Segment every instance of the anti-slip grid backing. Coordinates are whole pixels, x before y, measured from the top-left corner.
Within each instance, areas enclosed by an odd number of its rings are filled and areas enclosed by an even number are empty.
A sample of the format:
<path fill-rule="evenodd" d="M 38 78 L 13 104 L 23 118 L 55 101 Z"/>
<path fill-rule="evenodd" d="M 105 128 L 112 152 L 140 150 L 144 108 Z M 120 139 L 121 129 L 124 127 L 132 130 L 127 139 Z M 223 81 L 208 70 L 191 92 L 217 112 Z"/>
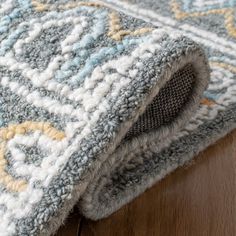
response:
<path fill-rule="evenodd" d="M 169 123 L 174 120 L 179 113 L 180 113 L 182 108 L 186 103 L 190 95 L 192 90 L 195 77 L 193 68 L 189 63 L 185 67 L 175 73 L 172 77 L 160 91 L 158 94 L 148 106 L 144 113 L 141 115 L 125 136 L 125 140 L 126 140 L 139 135 L 139 134 L 157 129 L 161 126 Z"/>

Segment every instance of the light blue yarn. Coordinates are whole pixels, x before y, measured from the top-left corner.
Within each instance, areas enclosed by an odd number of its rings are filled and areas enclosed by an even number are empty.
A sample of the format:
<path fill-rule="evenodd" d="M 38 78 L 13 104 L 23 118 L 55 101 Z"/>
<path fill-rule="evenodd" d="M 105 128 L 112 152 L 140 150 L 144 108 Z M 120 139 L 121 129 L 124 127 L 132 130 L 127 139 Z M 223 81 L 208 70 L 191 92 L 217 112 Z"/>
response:
<path fill-rule="evenodd" d="M 210 56 L 209 61 L 214 62 L 214 61 L 217 62 L 221 62 L 225 63 L 228 59 L 228 57 L 227 57 L 223 55 L 224 56 L 216 57 L 211 57 Z M 236 66 L 236 61 L 235 60 L 231 60 L 229 64 Z"/>
<path fill-rule="evenodd" d="M 0 49 L 0 56 L 3 56 L 10 48 L 11 50 L 11 48 L 18 39 L 22 33 L 26 31 L 26 29 L 24 28 L 20 28 L 18 29 L 10 35 L 9 36 L 7 40 L 2 41 Z"/>
<path fill-rule="evenodd" d="M 0 20 L 0 34 L 2 34 L 8 31 L 8 27 L 11 22 L 15 19 L 21 17 L 22 15 L 25 11 L 26 10 L 30 9 L 31 4 L 30 1 L 26 0 L 18 0 L 19 4 L 20 4 L 20 8 L 15 8 L 9 15 L 3 16 Z"/>
<path fill-rule="evenodd" d="M 21 17 L 25 10 L 31 9 L 29 8 L 32 7 L 32 6 L 30 1 L 23 0 L 19 0 L 19 5 L 20 3 L 21 8 L 15 10 L 7 16 L 5 16 L 1 19 L 0 26 L 0 33 L 2 33 L 7 32 L 8 28 L 6 25 L 10 24 L 13 19 Z M 4 56 L 7 51 L 11 49 L 11 48 L 19 38 L 21 34 L 27 31 L 26 25 L 17 28 L 17 30 L 10 34 L 8 38 L 7 39 L 2 41 L 0 47 L 0 56 Z M 84 10 L 84 7 L 80 9 L 75 9 L 68 11 L 60 13 L 56 12 L 49 13 L 44 19 L 45 20 L 49 19 L 53 17 L 58 18 L 56 19 L 61 19 L 61 18 L 71 14 L 72 10 L 73 11 L 79 12 Z M 86 8 L 87 11 L 92 12 L 91 8 L 88 9 Z"/>
<path fill-rule="evenodd" d="M 84 81 L 85 77 L 89 75 L 97 65 L 101 65 L 104 59 L 109 59 L 121 53 L 125 50 L 127 50 L 129 46 L 137 44 L 144 40 L 143 38 L 133 39 L 125 39 L 120 43 L 114 46 L 110 47 L 106 47 L 93 54 L 88 51 L 94 44 L 100 35 L 104 34 L 104 22 L 107 16 L 107 12 L 100 11 L 94 16 L 97 20 L 95 25 L 92 28 L 92 33 L 85 35 L 80 41 L 80 42 L 74 45 L 73 48 L 76 51 L 78 51 L 78 56 L 66 62 L 62 65 L 60 70 L 56 73 L 56 79 L 60 82 L 65 82 L 67 78 L 73 75 L 73 67 L 79 67 L 87 58 L 87 60 L 84 66 L 74 79 L 71 83 L 73 85 L 77 85 Z"/>
<path fill-rule="evenodd" d="M 86 35 L 77 43 L 73 46 L 73 51 L 78 51 L 78 56 L 72 59 L 67 61 L 62 65 L 60 70 L 58 71 L 56 75 L 56 79 L 61 82 L 62 81 L 67 77 L 71 76 L 73 72 L 70 68 L 74 67 L 78 67 L 88 56 L 90 54 L 86 51 L 95 43 L 99 36 L 103 35 L 105 31 L 104 26 L 105 21 L 107 16 L 107 12 L 105 11 L 99 11 L 93 16 L 96 18 L 95 23 L 96 23 L 92 28 L 92 33 Z"/>
<path fill-rule="evenodd" d="M 15 19 L 21 17 L 24 12 L 29 9 L 30 9 L 31 4 L 30 1 L 24 0 L 18 0 L 18 2 L 20 6 L 20 8 L 15 9 L 8 15 L 2 17 L 0 21 L 0 34 L 4 33 L 8 31 L 8 27 L 11 22 Z M 0 49 L 0 56 L 3 56 L 6 52 L 6 51 L 10 49 L 15 42 L 16 42 L 19 37 L 25 30 L 21 28 L 22 29 L 17 29 L 16 31 L 9 35 L 8 39 L 2 41 Z"/>
<path fill-rule="evenodd" d="M 215 100 L 214 101 L 218 99 L 219 99 L 219 97 L 223 94 L 218 91 L 217 93 L 212 93 L 208 90 L 209 91 L 205 91 L 204 94 L 205 97 L 211 100 Z"/>
<path fill-rule="evenodd" d="M 189 12 L 199 11 L 199 9 L 193 6 L 193 1 L 191 0 L 185 0 L 183 3 L 183 7 L 184 11 Z M 219 7 L 218 7 L 219 9 L 231 7 L 235 7 L 236 5 L 236 0 L 228 0 L 230 1 L 218 3 Z M 208 10 L 217 9 L 216 5 L 218 4 L 211 4 L 213 5 L 209 5 L 207 6 L 201 7 L 201 12 L 208 11 Z"/>
<path fill-rule="evenodd" d="M 114 58 L 114 55 L 118 55 L 125 51 L 126 50 L 128 50 L 128 47 L 132 45 L 136 45 L 142 41 L 144 40 L 141 38 L 136 39 L 132 39 L 126 38 L 128 39 L 124 39 L 123 42 L 113 47 L 107 47 L 103 48 L 96 53 L 91 55 L 91 56 L 87 61 L 84 67 L 74 78 L 73 84 L 77 84 L 80 82 L 84 81 L 85 77 L 89 75 L 94 69 L 96 66 L 101 65 L 104 60 L 107 59 Z"/>
<path fill-rule="evenodd" d="M 92 28 L 92 33 L 88 34 L 87 34 L 77 43 L 73 45 L 73 50 L 75 51 L 83 49 L 89 48 L 94 45 L 99 36 L 103 35 L 105 31 L 104 25 L 107 19 L 107 10 L 101 9 L 100 9 L 94 14 L 94 18 L 95 18 L 93 22 L 94 24 Z"/>

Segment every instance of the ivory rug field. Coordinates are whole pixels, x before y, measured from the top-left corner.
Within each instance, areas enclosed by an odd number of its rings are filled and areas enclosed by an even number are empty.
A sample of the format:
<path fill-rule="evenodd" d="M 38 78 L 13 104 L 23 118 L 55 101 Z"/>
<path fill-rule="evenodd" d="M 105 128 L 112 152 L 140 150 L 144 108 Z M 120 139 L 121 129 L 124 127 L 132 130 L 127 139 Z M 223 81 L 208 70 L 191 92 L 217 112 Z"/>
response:
<path fill-rule="evenodd" d="M 170 1 L 158 0 L 135 0 L 123 1 L 115 0 L 93 1 L 51 0 L 0 0 L 0 236 L 17 235 L 50 235 L 55 232 L 77 202 L 82 215 L 95 220 L 107 216 L 137 196 L 173 170 L 189 161 L 199 152 L 236 127 L 236 40 L 235 11 L 236 1 L 174 0 Z"/>

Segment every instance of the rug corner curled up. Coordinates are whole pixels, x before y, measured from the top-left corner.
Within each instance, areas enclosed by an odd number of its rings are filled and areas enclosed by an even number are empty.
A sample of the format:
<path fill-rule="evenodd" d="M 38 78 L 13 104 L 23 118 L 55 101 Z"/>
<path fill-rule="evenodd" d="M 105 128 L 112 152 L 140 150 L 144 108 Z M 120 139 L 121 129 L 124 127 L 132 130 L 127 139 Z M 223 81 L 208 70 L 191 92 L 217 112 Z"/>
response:
<path fill-rule="evenodd" d="M 6 5 L 0 8 L 1 23 L 0 60 L 0 195 L 0 235 L 8 236 L 19 235 L 49 235 L 55 232 L 78 200 L 81 213 L 92 219 L 98 219 L 107 216 L 132 199 L 176 167 L 180 162 L 164 153 L 159 155 L 178 134 L 179 130 L 185 126 L 197 110 L 209 80 L 209 66 L 204 52 L 198 44 L 175 31 L 164 28 L 157 28 L 150 24 L 117 11 L 107 4 L 101 2 L 83 1 L 43 1 L 14 0 L 3 1 Z"/>
<path fill-rule="evenodd" d="M 124 104 L 130 106 L 129 101 L 135 101 L 137 105 L 133 108 L 126 121 L 122 121 L 113 140 L 106 151 L 100 155 L 105 157 L 102 163 L 96 163 L 99 167 L 91 179 L 85 191 L 80 199 L 78 206 L 82 214 L 89 218 L 96 220 L 106 217 L 133 199 L 166 175 L 180 165 L 178 158 L 171 157 L 170 161 L 166 155 L 158 155 L 174 140 L 178 139 L 178 133 L 189 121 L 194 115 L 199 106 L 200 102 L 203 101 L 203 93 L 207 87 L 210 75 L 210 71 L 208 63 L 203 50 L 193 41 L 175 32 L 169 32 L 165 30 L 165 35 L 160 44 L 155 42 L 154 45 L 158 45 L 158 50 L 152 54 L 149 59 L 145 59 L 143 68 L 133 80 L 138 86 L 133 90 L 132 95 L 125 100 Z M 164 29 L 158 29 L 153 32 L 154 38 L 161 33 Z M 148 83 L 144 85 L 144 79 Z M 135 86 L 131 86 L 129 92 Z M 155 174 L 152 170 L 156 168 Z"/>

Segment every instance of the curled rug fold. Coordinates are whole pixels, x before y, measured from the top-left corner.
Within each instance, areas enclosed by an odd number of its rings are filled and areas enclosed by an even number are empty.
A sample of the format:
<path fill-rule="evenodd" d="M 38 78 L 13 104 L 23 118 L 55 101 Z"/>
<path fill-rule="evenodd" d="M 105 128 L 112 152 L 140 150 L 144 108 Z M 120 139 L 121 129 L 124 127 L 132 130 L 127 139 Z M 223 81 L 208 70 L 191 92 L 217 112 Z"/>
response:
<path fill-rule="evenodd" d="M 57 1 L 21 0 L 6 0 L 0 2 L 0 40 L 0 204 L 0 235 L 49 235 L 56 231 L 74 205 L 78 202 L 81 213 L 92 219 L 98 219 L 107 216 L 142 192 L 175 168 L 183 164 L 201 149 L 191 148 L 198 139 L 189 139 L 184 136 L 196 122 L 188 123 L 195 114 L 200 104 L 211 102 L 202 96 L 209 82 L 210 72 L 207 58 L 202 47 L 178 31 L 164 27 L 157 27 L 141 19 L 133 18 L 132 14 L 126 14 L 108 1 L 101 2 L 61 0 Z M 198 119 L 204 123 L 202 117 Z"/>

